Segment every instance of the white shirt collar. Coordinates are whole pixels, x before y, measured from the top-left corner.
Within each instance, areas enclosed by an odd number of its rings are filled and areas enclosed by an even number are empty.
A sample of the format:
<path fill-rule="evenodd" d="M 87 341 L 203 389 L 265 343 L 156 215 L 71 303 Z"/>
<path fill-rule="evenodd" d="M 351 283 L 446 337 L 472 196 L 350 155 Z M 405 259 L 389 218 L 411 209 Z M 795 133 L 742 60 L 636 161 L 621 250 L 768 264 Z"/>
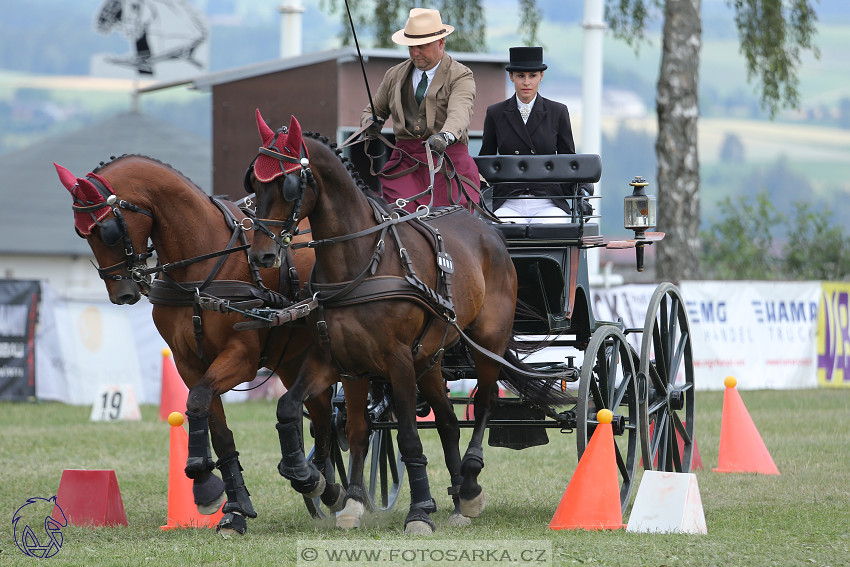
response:
<path fill-rule="evenodd" d="M 423 71 L 414 67 L 413 78 L 413 85 L 415 90 L 421 80 L 421 77 L 424 72 L 428 76 L 428 89 L 426 89 L 426 94 L 430 87 L 433 80 L 435 74 L 440 65 L 441 61 L 431 69 Z"/>
<path fill-rule="evenodd" d="M 527 103 L 529 110 L 533 109 L 533 107 L 536 101 L 537 95 L 535 95 L 535 96 L 530 103 Z M 524 103 L 518 98 L 520 97 L 516 97 L 517 104 L 517 108 L 519 109 L 523 107 L 526 103 Z"/>

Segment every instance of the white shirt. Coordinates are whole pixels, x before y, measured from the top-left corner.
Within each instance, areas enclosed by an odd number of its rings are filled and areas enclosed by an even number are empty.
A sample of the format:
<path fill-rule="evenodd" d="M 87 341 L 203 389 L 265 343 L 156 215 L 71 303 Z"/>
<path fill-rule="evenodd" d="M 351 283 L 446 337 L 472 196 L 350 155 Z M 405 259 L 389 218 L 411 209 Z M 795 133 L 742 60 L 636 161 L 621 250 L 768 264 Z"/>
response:
<path fill-rule="evenodd" d="M 421 79 L 423 73 L 427 74 L 428 80 L 427 87 L 425 93 L 426 95 L 433 81 L 434 76 L 441 62 L 441 60 L 438 64 L 431 69 L 425 71 L 415 68 L 412 76 L 414 93 L 418 86 Z"/>
<path fill-rule="evenodd" d="M 536 101 L 537 95 L 535 95 L 531 102 L 527 103 L 523 103 L 517 96 L 517 104 L 518 110 L 520 110 L 521 111 L 524 106 L 527 106 L 529 113 L 530 115 L 530 113 L 533 108 L 534 104 Z"/>

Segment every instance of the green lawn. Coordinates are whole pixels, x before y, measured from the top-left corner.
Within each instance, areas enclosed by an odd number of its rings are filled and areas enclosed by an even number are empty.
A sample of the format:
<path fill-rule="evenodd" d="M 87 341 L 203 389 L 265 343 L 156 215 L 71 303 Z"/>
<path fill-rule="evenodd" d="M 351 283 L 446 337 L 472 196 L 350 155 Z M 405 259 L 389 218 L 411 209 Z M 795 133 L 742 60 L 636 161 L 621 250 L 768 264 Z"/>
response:
<path fill-rule="evenodd" d="M 522 451 L 486 447 L 482 481 L 488 501 L 487 510 L 469 528 L 457 529 L 445 525 L 450 501 L 444 490 L 449 483 L 434 430 L 422 432 L 433 490 L 440 509 L 434 516 L 439 528 L 432 545 L 443 549 L 449 539 L 465 543 L 514 541 L 551 543 L 555 565 L 846 565 L 850 554 L 850 444 L 850 390 L 817 389 L 801 391 L 742 391 L 742 398 L 782 475 L 718 474 L 710 470 L 717 464 L 722 406 L 722 392 L 698 392 L 696 407 L 697 444 L 705 467 L 696 472 L 709 534 L 702 536 L 548 530 L 548 524 L 576 466 L 575 437 L 550 430 L 550 444 Z M 167 509 L 168 425 L 157 421 L 157 407 L 144 406 L 142 422 L 89 423 L 89 408 L 50 403 L 0 404 L 2 418 L 0 464 L 3 489 L 0 506 L 7 518 L 0 540 L 2 565 L 33 565 L 35 560 L 23 556 L 15 546 L 9 519 L 29 497 L 55 495 L 64 468 L 115 469 L 130 526 L 111 528 L 68 527 L 63 530 L 65 544 L 51 565 L 189 565 L 203 563 L 242 565 L 294 565 L 297 540 L 321 540 L 338 549 L 409 543 L 402 532 L 406 493 L 392 513 L 360 530 L 346 533 L 310 518 L 301 499 L 276 472 L 279 450 L 273 422 L 275 406 L 270 402 L 250 402 L 228 406 L 229 422 L 237 437 L 245 478 L 260 517 L 249 521 L 248 536 L 223 541 L 212 529 L 161 531 Z"/>

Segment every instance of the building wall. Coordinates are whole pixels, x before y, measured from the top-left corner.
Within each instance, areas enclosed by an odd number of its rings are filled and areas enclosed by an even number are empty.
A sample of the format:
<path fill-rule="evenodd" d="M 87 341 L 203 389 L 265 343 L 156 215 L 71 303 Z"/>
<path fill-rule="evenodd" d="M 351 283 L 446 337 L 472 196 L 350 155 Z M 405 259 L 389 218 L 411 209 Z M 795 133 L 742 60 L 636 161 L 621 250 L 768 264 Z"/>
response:
<path fill-rule="evenodd" d="M 45 281 L 64 299 L 92 301 L 108 301 L 107 289 L 92 264 L 94 256 L 40 255 L 14 255 L 2 254 L 0 258 L 0 276 L 4 279 L 33 280 Z"/>
<path fill-rule="evenodd" d="M 213 190 L 215 195 L 227 195 L 234 199 L 244 197 L 243 180 L 245 171 L 257 154 L 260 142 L 255 119 L 255 110 L 259 109 L 266 122 L 274 129 L 290 124 L 290 116 L 295 115 L 305 131 L 329 132 L 332 137 L 336 129 L 337 115 L 336 61 L 334 60 L 218 85 L 213 88 Z"/>

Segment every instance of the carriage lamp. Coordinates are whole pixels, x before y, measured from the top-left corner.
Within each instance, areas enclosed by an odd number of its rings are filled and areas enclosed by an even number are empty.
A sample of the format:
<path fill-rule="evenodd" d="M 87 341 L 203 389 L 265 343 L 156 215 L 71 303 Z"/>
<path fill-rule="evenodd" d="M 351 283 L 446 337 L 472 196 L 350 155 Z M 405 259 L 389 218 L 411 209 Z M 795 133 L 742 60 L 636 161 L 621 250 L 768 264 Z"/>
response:
<path fill-rule="evenodd" d="M 624 197 L 624 225 L 626 229 L 634 231 L 636 241 L 636 251 L 637 271 L 642 272 L 644 268 L 644 245 L 643 241 L 647 230 L 655 227 L 656 219 L 656 200 L 654 196 L 646 194 L 645 188 L 648 184 L 642 177 L 637 176 L 628 184 L 634 188 L 632 194 Z"/>

